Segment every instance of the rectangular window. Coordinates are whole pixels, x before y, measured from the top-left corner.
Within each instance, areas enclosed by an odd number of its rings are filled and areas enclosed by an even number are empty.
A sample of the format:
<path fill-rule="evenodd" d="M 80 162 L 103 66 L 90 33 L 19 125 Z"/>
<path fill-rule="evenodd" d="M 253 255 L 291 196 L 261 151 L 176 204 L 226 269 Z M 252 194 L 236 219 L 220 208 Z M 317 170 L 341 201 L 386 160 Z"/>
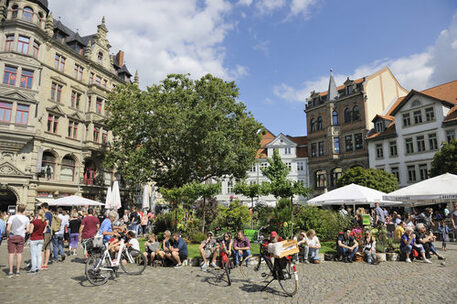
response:
<path fill-rule="evenodd" d="M 90 75 L 89 84 L 93 84 L 94 82 L 94 77 L 95 77 L 94 73 L 90 73 Z"/>
<path fill-rule="evenodd" d="M 297 162 L 297 171 L 304 171 L 304 162 Z"/>
<path fill-rule="evenodd" d="M 39 44 L 36 40 L 34 40 L 33 47 L 33 57 L 38 58 L 40 46 L 40 42 Z"/>
<path fill-rule="evenodd" d="M 409 154 L 414 153 L 413 143 L 413 139 L 411 138 L 406 138 L 405 141 L 406 150 L 406 154 Z"/>
<path fill-rule="evenodd" d="M 401 116 L 403 116 L 403 127 L 407 127 L 411 125 L 410 117 L 410 113 L 405 113 Z"/>
<path fill-rule="evenodd" d="M 376 157 L 379 159 L 383 158 L 383 148 L 382 144 L 376 144 Z"/>
<path fill-rule="evenodd" d="M 268 167 L 268 163 L 267 162 L 263 162 L 260 164 L 260 168 L 262 169 L 266 169 Z"/>
<path fill-rule="evenodd" d="M 323 156 L 325 155 L 324 152 L 324 142 L 319 142 L 318 145 L 319 156 Z"/>
<path fill-rule="evenodd" d="M 92 98 L 93 97 L 89 96 L 88 101 L 88 105 L 87 112 L 91 112 L 91 108 Z"/>
<path fill-rule="evenodd" d="M 107 86 L 107 80 L 103 80 L 103 86 L 106 90 Z"/>
<path fill-rule="evenodd" d="M 428 137 L 430 150 L 437 150 L 438 148 L 437 136 L 436 133 L 431 133 L 433 134 L 428 134 Z"/>
<path fill-rule="evenodd" d="M 455 138 L 455 132 L 452 128 L 451 130 L 447 130 L 446 133 L 446 137 L 448 142 L 453 141 Z"/>
<path fill-rule="evenodd" d="M 399 170 L 399 168 L 397 167 L 392 167 L 391 169 L 391 173 L 395 176 L 398 181 L 400 181 Z"/>
<path fill-rule="evenodd" d="M 425 109 L 426 121 L 431 121 L 435 120 L 434 110 L 433 107 L 430 107 Z"/>
<path fill-rule="evenodd" d="M 108 137 L 108 131 L 104 130 L 103 129 L 102 136 L 102 143 L 105 144 L 107 143 Z"/>
<path fill-rule="evenodd" d="M 4 78 L 3 83 L 6 84 L 14 86 L 16 82 L 17 74 L 17 68 L 15 67 L 9 66 L 5 66 Z"/>
<path fill-rule="evenodd" d="M 0 121 L 5 122 L 10 122 L 11 118 L 12 108 L 12 103 L 4 102 L 0 102 Z"/>
<path fill-rule="evenodd" d="M 81 45 L 77 44 L 75 46 L 75 50 L 78 54 L 83 55 L 83 47 L 82 49 Z"/>
<path fill-rule="evenodd" d="M 334 147 L 334 153 L 339 154 L 340 152 L 340 146 L 339 137 L 334 137 L 333 141 Z"/>
<path fill-rule="evenodd" d="M 72 91 L 71 100 L 71 107 L 78 109 L 79 109 L 80 106 L 81 94 L 76 92 L 77 91 Z"/>
<path fill-rule="evenodd" d="M 48 117 L 47 131 L 51 133 L 57 134 L 58 128 L 58 123 L 59 117 L 51 114 L 49 114 Z"/>
<path fill-rule="evenodd" d="M 30 89 L 32 89 L 33 79 L 34 72 L 29 70 L 22 69 L 22 72 L 20 82 L 20 87 Z"/>
<path fill-rule="evenodd" d="M 24 54 L 28 54 L 30 39 L 30 38 L 23 36 L 19 36 L 18 40 L 17 51 L 18 52 Z"/>
<path fill-rule="evenodd" d="M 350 134 L 349 136 L 345 136 L 345 142 L 346 152 L 353 151 L 353 144 L 352 137 Z"/>
<path fill-rule="evenodd" d="M 408 174 L 408 182 L 415 182 L 416 180 L 416 174 L 415 167 L 413 164 L 412 166 L 408 166 L 407 168 Z"/>
<path fill-rule="evenodd" d="M 65 35 L 64 35 L 60 32 L 58 31 L 55 36 L 57 40 L 63 44 L 65 43 Z"/>
<path fill-rule="evenodd" d="M 249 171 L 253 173 L 257 172 L 256 171 L 256 165 L 253 165 Z"/>
<path fill-rule="evenodd" d="M 288 155 L 291 154 L 291 148 L 290 147 L 286 147 L 284 150 L 284 154 Z"/>
<path fill-rule="evenodd" d="M 83 72 L 83 67 L 79 66 L 81 65 L 75 64 L 74 73 L 74 78 L 78 80 L 82 80 Z"/>
<path fill-rule="evenodd" d="M 100 128 L 98 127 L 94 127 L 94 130 L 93 139 L 95 142 L 99 142 L 100 130 Z"/>
<path fill-rule="evenodd" d="M 61 100 L 63 86 L 53 82 L 51 88 L 51 100 L 58 102 L 62 101 Z"/>
<path fill-rule="evenodd" d="M 96 76 L 95 83 L 100 86 L 101 86 L 101 77 L 100 76 Z"/>
<path fill-rule="evenodd" d="M 29 106 L 27 105 L 23 105 L 19 104 L 17 105 L 16 118 L 16 124 L 28 125 L 29 110 Z"/>
<path fill-rule="evenodd" d="M 7 35 L 6 38 L 5 47 L 5 51 L 8 52 L 12 51 L 14 42 L 15 36 L 14 34 L 9 34 L 11 35 Z"/>
<path fill-rule="evenodd" d="M 377 133 L 383 132 L 384 130 L 384 122 L 382 121 L 377 121 L 375 125 L 375 129 Z"/>
<path fill-rule="evenodd" d="M 358 150 L 363 149 L 363 141 L 362 134 L 360 133 L 356 134 L 354 136 L 355 145 L 355 149 Z"/>
<path fill-rule="evenodd" d="M 68 137 L 75 139 L 77 139 L 77 137 L 78 123 L 74 121 L 70 120 L 69 122 L 68 129 Z"/>
<path fill-rule="evenodd" d="M 99 98 L 97 98 L 96 103 L 96 112 L 97 114 L 101 114 L 102 112 L 102 110 L 103 100 Z"/>
<path fill-rule="evenodd" d="M 316 143 L 312 143 L 311 146 L 311 157 L 316 157 L 317 155 L 317 145 Z"/>
<path fill-rule="evenodd" d="M 233 193 L 233 181 L 229 180 L 231 181 L 228 181 L 227 186 L 227 193 Z"/>
<path fill-rule="evenodd" d="M 419 109 L 419 111 L 415 111 L 413 112 L 414 120 L 415 124 L 419 124 L 422 123 L 422 113 Z"/>
<path fill-rule="evenodd" d="M 421 181 L 427 179 L 428 177 L 428 173 L 427 164 L 420 164 L 419 167 L 419 177 Z"/>
<path fill-rule="evenodd" d="M 393 157 L 397 156 L 397 154 L 398 156 L 397 145 L 396 141 L 391 141 L 390 143 L 389 141 L 390 152 L 390 156 Z"/>
<path fill-rule="evenodd" d="M 65 64 L 65 60 L 66 60 L 63 56 L 56 54 L 55 59 L 55 69 L 62 72 L 64 71 Z"/>
<path fill-rule="evenodd" d="M 417 151 L 419 152 L 421 152 L 425 151 L 425 141 L 424 136 L 418 136 L 416 137 L 416 141 Z"/>
<path fill-rule="evenodd" d="M 290 162 L 286 162 L 286 165 L 290 172 L 292 169 L 292 163 Z"/>

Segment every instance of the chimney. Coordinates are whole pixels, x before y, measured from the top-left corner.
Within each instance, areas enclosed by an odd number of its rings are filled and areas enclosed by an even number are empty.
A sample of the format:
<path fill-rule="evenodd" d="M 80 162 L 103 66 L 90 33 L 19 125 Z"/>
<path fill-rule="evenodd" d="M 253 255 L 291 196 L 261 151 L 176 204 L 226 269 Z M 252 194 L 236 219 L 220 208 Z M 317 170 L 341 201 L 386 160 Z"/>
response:
<path fill-rule="evenodd" d="M 124 65 L 124 53 L 121 49 L 116 56 L 116 60 L 120 68 L 121 67 Z"/>

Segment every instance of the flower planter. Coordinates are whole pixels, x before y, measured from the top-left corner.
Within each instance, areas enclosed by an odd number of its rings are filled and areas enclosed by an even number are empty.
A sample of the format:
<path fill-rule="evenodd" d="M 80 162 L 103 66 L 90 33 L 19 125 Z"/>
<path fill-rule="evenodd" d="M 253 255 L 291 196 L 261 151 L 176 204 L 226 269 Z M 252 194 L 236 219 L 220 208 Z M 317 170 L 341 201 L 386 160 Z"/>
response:
<path fill-rule="evenodd" d="M 376 253 L 376 257 L 378 262 L 385 262 L 386 260 L 386 253 Z"/>
<path fill-rule="evenodd" d="M 399 259 L 399 255 L 396 253 L 386 253 L 386 260 L 389 261 L 397 261 Z"/>

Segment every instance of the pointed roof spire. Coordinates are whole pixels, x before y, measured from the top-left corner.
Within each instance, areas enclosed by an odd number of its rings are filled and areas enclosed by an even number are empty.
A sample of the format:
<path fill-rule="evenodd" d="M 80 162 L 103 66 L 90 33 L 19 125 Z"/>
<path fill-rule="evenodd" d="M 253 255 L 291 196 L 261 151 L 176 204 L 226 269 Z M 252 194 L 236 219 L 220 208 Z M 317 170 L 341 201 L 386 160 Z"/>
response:
<path fill-rule="evenodd" d="M 334 78 L 332 69 L 330 69 L 330 76 L 328 92 L 328 100 L 336 100 L 338 97 L 338 92 L 336 84 Z"/>
<path fill-rule="evenodd" d="M 136 70 L 134 78 L 134 82 L 135 84 L 139 84 L 139 75 L 138 70 Z"/>

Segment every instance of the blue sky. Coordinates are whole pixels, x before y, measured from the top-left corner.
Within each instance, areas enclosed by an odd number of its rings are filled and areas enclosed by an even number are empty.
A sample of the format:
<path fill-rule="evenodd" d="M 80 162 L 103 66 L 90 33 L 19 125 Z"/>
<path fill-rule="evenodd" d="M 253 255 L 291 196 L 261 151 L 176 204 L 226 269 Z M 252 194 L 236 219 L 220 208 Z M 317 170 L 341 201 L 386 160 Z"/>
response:
<path fill-rule="evenodd" d="M 457 79 L 457 1 L 453 0 L 343 0 L 109 0 L 78 0 L 71 11 L 67 9 L 67 0 L 49 0 L 55 17 L 61 17 L 63 22 L 85 34 L 94 33 L 103 13 L 106 17 L 113 54 L 119 49 L 125 50 L 129 67 L 132 71 L 139 69 L 142 87 L 161 80 L 169 73 L 191 73 L 194 78 L 209 73 L 236 81 L 240 89 L 240 100 L 246 103 L 256 118 L 275 134 L 306 135 L 304 101 L 312 89 L 325 90 L 328 83 L 329 68 L 333 68 L 336 79 L 339 84 L 348 76 L 357 77 L 368 75 L 386 66 L 390 67 L 402 85 L 408 89 L 423 89 L 443 82 Z"/>

